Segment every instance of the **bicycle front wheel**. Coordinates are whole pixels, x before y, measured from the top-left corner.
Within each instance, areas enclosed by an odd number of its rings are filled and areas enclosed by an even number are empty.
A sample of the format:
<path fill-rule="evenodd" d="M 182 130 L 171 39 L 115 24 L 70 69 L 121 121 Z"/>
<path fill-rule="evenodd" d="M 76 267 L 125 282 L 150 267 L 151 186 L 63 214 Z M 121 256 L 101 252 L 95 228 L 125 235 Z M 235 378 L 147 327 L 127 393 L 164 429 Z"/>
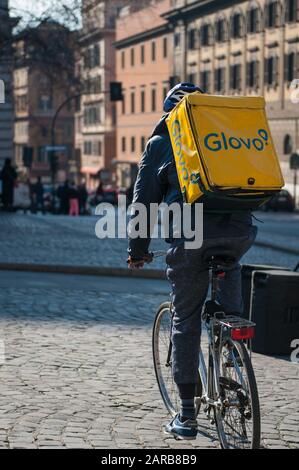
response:
<path fill-rule="evenodd" d="M 235 341 L 229 339 L 220 347 L 219 366 L 219 385 L 222 404 L 222 408 L 215 411 L 217 429 L 222 448 L 229 449 L 258 449 L 260 446 L 260 411 L 258 393 L 254 372 L 248 352 L 243 342 Z"/>
<path fill-rule="evenodd" d="M 179 395 L 176 385 L 173 380 L 172 372 L 171 353 L 171 306 L 170 302 L 164 302 L 159 308 L 156 315 L 153 328 L 152 342 L 154 367 L 157 381 L 162 398 L 169 413 L 174 417 L 177 413 L 179 409 Z"/>

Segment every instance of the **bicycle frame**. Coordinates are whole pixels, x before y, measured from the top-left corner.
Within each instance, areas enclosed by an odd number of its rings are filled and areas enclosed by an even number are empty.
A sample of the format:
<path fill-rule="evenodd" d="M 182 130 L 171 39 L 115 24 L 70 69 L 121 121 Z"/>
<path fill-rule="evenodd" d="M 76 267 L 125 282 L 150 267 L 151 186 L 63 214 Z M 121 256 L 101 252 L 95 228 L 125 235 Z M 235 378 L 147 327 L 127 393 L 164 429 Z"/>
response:
<path fill-rule="evenodd" d="M 198 410 L 201 403 L 205 404 L 209 411 L 212 407 L 220 409 L 223 405 L 220 394 L 219 383 L 219 378 L 220 372 L 219 368 L 220 358 L 220 351 L 219 347 L 225 338 L 230 338 L 230 328 L 237 326 L 242 327 L 255 326 L 255 324 L 239 317 L 225 316 L 224 312 L 219 311 L 215 316 L 207 316 L 205 319 L 205 325 L 208 337 L 208 368 L 204 356 L 201 346 L 199 352 L 199 371 L 202 387 L 202 393 L 201 397 L 196 397 L 195 400 L 196 407 Z M 223 272 L 216 269 L 210 269 L 211 283 L 211 300 L 216 301 L 218 283 L 218 279 L 223 276 Z M 240 381 L 244 387 L 244 378 L 234 354 L 232 354 L 233 364 Z M 171 366 L 172 342 L 170 338 L 168 353 L 166 363 L 167 366 Z M 218 328 L 219 339 L 217 347 L 215 340 L 215 327 Z"/>
<path fill-rule="evenodd" d="M 220 346 L 225 338 L 230 339 L 230 329 L 233 327 L 255 326 L 255 324 L 239 317 L 225 316 L 224 312 L 219 312 L 213 317 L 210 316 L 205 318 L 205 324 L 208 337 L 208 367 L 207 367 L 201 346 L 199 353 L 199 372 L 202 385 L 202 397 L 196 397 L 196 404 L 197 408 L 202 403 L 211 406 L 221 408 L 223 404 L 220 396 L 219 381 Z M 215 302 L 216 298 L 218 285 L 218 279 L 224 275 L 221 271 L 217 273 L 217 269 L 211 269 L 211 300 Z M 244 379 L 237 361 L 232 352 L 232 357 L 235 369 L 240 381 L 244 387 Z M 217 347 L 215 340 L 215 327 L 218 328 L 219 341 Z"/>

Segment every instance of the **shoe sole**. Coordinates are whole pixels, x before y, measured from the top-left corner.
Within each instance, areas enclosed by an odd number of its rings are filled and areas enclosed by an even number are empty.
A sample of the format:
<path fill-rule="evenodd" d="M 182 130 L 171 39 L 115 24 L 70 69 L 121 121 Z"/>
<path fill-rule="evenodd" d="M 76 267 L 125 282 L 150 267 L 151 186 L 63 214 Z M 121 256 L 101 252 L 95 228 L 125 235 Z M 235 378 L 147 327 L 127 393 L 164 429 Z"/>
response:
<path fill-rule="evenodd" d="M 177 440 L 196 440 L 196 437 L 198 436 L 183 436 L 171 431 L 169 432 L 164 429 L 164 434 L 174 437 Z"/>

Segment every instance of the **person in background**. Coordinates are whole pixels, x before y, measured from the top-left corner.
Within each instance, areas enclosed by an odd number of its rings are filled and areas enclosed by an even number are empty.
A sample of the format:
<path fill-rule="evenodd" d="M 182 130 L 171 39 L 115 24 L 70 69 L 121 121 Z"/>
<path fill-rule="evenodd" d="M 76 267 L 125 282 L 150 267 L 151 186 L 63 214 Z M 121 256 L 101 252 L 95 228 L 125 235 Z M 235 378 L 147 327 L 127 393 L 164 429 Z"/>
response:
<path fill-rule="evenodd" d="M 17 177 L 17 173 L 15 169 L 11 164 L 11 160 L 8 158 L 6 158 L 3 168 L 0 174 L 0 177 L 2 181 L 2 197 L 3 209 L 6 211 L 13 211 L 13 202 L 14 184 Z"/>
<path fill-rule="evenodd" d="M 59 207 L 59 213 L 61 214 L 68 215 L 69 213 L 69 184 L 68 180 L 66 180 L 63 185 L 60 185 L 57 191 L 57 198 L 58 196 L 60 202 Z"/>
<path fill-rule="evenodd" d="M 72 216 L 78 216 L 79 214 L 79 196 L 78 191 L 74 182 L 71 182 L 70 184 L 68 193 L 69 197 L 69 215 Z"/>
<path fill-rule="evenodd" d="M 37 181 L 33 187 L 33 197 L 34 201 L 33 208 L 33 212 L 36 213 L 39 209 L 44 215 L 45 213 L 44 200 L 44 187 L 40 176 L 39 175 Z"/>
<path fill-rule="evenodd" d="M 101 202 L 102 202 L 104 191 L 103 182 L 100 180 L 97 188 L 95 196 L 96 201 L 96 205 L 97 204 Z"/>
<path fill-rule="evenodd" d="M 82 181 L 78 188 L 79 207 L 80 216 L 81 215 L 85 215 L 86 213 L 86 206 L 88 195 L 88 194 L 85 181 Z"/>

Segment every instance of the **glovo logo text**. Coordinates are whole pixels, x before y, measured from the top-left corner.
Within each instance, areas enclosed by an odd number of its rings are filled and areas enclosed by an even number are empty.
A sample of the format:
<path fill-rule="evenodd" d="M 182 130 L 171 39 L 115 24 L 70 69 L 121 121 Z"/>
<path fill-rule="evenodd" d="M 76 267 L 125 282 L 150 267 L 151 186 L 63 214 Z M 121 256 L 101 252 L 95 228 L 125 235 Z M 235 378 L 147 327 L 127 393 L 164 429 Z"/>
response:
<path fill-rule="evenodd" d="M 207 149 L 211 151 L 216 152 L 226 150 L 240 150 L 241 148 L 245 148 L 249 150 L 256 150 L 262 152 L 269 143 L 269 137 L 268 132 L 264 129 L 259 129 L 257 133 L 259 137 L 254 137 L 254 138 L 227 136 L 224 132 L 220 133 L 211 133 L 207 135 L 204 139 L 204 144 Z"/>
<path fill-rule="evenodd" d="M 185 181 L 189 179 L 189 173 L 186 164 L 186 162 L 183 150 L 182 141 L 182 137 L 183 137 L 179 120 L 176 119 L 172 124 L 172 136 L 174 140 L 175 152 L 181 171 L 182 177 Z"/>

